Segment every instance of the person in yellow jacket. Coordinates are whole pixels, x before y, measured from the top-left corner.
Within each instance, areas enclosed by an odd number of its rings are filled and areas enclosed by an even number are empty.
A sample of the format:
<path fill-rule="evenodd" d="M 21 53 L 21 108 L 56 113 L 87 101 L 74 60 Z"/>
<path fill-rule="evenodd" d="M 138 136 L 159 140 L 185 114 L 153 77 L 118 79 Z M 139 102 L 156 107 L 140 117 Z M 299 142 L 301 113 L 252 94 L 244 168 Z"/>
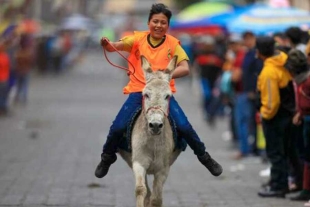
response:
<path fill-rule="evenodd" d="M 292 163 L 298 163 L 297 158 L 296 150 L 293 143 L 293 126 L 291 121 L 295 111 L 295 99 L 294 88 L 291 75 L 289 73 L 285 68 L 285 64 L 287 59 L 287 55 L 280 51 L 275 50 L 275 42 L 272 37 L 259 37 L 256 43 L 257 54 L 264 62 L 263 68 L 258 78 L 257 85 L 257 89 L 260 95 L 260 105 L 259 109 L 262 120 L 263 130 L 266 141 L 266 150 L 267 156 L 271 164 L 271 170 L 270 181 L 258 193 L 259 196 L 264 197 L 285 197 L 285 195 L 288 191 L 288 178 L 289 172 L 288 160 Z"/>
<path fill-rule="evenodd" d="M 124 133 L 126 132 L 127 126 L 133 118 L 136 113 L 141 109 L 142 103 L 142 91 L 145 85 L 145 81 L 141 65 L 140 55 L 144 55 L 150 63 L 153 70 L 161 69 L 166 67 L 173 56 L 177 54 L 178 58 L 177 67 L 172 75 L 172 79 L 170 83 L 172 92 L 175 93 L 176 91 L 174 79 L 183 77 L 189 74 L 189 69 L 188 58 L 182 47 L 177 39 L 167 33 L 169 26 L 170 19 L 172 15 L 170 10 L 163 4 L 153 4 L 149 14 L 148 25 L 150 31 L 138 31 L 131 35 L 124 37 L 119 41 L 108 44 L 108 40 L 104 37 L 101 41 L 102 46 L 108 51 L 113 52 L 114 50 L 111 44 L 118 50 L 130 52 L 128 59 L 133 65 L 129 64 L 129 70 L 135 74 L 129 76 L 129 83 L 123 89 L 124 94 L 129 94 L 128 98 L 120 110 L 110 129 L 108 136 L 101 155 L 101 160 L 95 171 L 95 176 L 102 179 L 108 172 L 110 165 L 114 163 L 117 158 L 116 153 Z M 192 149 L 197 156 L 199 161 L 215 176 L 219 176 L 222 172 L 222 167 L 210 156 L 201 140 L 187 119 L 184 113 L 173 96 L 170 98 L 169 109 L 170 107 L 169 115 L 175 123 L 180 135 Z"/>

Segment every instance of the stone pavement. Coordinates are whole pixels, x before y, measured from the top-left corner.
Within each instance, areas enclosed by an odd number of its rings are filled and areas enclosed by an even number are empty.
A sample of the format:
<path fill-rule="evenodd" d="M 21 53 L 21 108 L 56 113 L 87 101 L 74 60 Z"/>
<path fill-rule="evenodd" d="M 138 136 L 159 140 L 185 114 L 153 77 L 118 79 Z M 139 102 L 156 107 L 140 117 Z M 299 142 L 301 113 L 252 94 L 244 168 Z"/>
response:
<path fill-rule="evenodd" d="M 48 75 L 44 76 L 33 75 L 30 90 L 28 106 L 14 106 L 10 117 L 0 119 L 0 207 L 7 206 L 24 206 L 33 207 L 54 206 L 87 207 L 93 206 L 104 207 L 135 207 L 133 174 L 121 158 L 112 166 L 108 175 L 102 179 L 97 179 L 94 175 L 95 168 L 99 161 L 102 147 L 110 125 L 126 97 L 122 93 L 122 88 L 125 82 L 125 73 L 108 65 L 99 51 L 97 54 L 91 53 L 73 70 L 61 76 Z M 172 168 L 164 189 L 164 207 L 292 207 L 303 206 L 303 203 L 292 202 L 288 199 L 262 199 L 257 196 L 257 192 L 264 179 L 258 176 L 259 171 L 268 167 L 255 158 L 250 158 L 240 161 L 231 160 L 232 151 L 229 142 L 224 142 L 221 136 L 223 132 L 227 130 L 227 119 L 219 120 L 216 128 L 209 129 L 203 119 L 199 103 L 199 91 L 187 80 L 177 80 L 178 90 L 176 97 L 192 124 L 206 144 L 208 151 L 224 166 L 224 173 L 219 177 L 214 177 L 202 166 L 189 148 L 180 156 Z M 113 61 L 117 59 L 112 55 Z"/>

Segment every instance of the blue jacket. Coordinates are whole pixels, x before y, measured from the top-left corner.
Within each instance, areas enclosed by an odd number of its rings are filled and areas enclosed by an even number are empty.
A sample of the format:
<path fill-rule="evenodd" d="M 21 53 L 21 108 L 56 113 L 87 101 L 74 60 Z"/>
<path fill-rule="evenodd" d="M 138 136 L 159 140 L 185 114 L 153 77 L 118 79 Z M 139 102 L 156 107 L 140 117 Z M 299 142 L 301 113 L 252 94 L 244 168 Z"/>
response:
<path fill-rule="evenodd" d="M 243 92 L 255 92 L 257 87 L 257 79 L 263 67 L 263 62 L 261 59 L 257 58 L 256 57 L 256 52 L 254 48 L 252 49 L 251 49 L 245 54 L 244 59 L 242 65 L 242 84 Z"/>

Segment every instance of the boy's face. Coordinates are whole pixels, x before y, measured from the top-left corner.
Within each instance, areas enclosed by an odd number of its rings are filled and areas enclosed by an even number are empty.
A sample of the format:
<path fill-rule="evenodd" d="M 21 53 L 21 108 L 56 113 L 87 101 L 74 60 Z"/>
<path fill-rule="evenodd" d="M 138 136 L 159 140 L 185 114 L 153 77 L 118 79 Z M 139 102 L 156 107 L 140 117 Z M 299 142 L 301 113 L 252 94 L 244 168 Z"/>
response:
<path fill-rule="evenodd" d="M 148 23 L 148 25 L 150 32 L 151 36 L 155 39 L 161 39 L 166 33 L 169 27 L 169 22 L 167 16 L 166 16 L 162 13 L 158 13 L 160 14 L 155 14 L 153 15 Z"/>
<path fill-rule="evenodd" d="M 244 45 L 248 48 L 253 48 L 254 47 L 256 42 L 256 38 L 253 36 L 249 36 L 249 35 L 245 37 L 244 37 L 243 41 Z"/>
<path fill-rule="evenodd" d="M 240 42 L 230 42 L 229 47 L 232 51 L 237 52 L 241 49 L 242 46 Z"/>

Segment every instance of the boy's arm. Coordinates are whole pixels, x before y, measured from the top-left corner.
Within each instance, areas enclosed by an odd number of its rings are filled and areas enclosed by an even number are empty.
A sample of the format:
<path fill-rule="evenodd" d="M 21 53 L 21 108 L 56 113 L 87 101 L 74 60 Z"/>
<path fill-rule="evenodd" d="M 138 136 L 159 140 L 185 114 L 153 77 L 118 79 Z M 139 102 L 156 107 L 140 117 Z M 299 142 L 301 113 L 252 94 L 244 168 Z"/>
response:
<path fill-rule="evenodd" d="M 190 72 L 189 65 L 188 61 L 189 59 L 186 53 L 183 48 L 179 45 L 177 45 L 175 49 L 174 55 L 178 55 L 177 66 L 172 75 L 172 79 L 180 78 L 185 76 L 189 75 Z"/>
<path fill-rule="evenodd" d="M 280 94 L 278 85 L 276 80 L 272 76 L 268 76 L 268 74 L 263 74 L 259 77 L 258 84 L 258 90 L 260 91 L 261 97 L 261 105 L 260 112 L 263 118 L 268 120 L 273 118 L 277 112 L 279 108 L 280 104 Z"/>
<path fill-rule="evenodd" d="M 183 77 L 189 75 L 189 65 L 187 60 L 182 60 L 181 62 L 177 64 L 177 66 L 172 75 L 173 80 L 174 79 Z"/>
<path fill-rule="evenodd" d="M 116 50 L 118 50 L 122 51 L 124 47 L 124 45 L 122 41 L 115 42 L 111 42 L 107 39 L 106 38 L 102 38 L 101 41 L 101 46 L 105 48 L 108 52 L 114 52 L 116 48 Z"/>

